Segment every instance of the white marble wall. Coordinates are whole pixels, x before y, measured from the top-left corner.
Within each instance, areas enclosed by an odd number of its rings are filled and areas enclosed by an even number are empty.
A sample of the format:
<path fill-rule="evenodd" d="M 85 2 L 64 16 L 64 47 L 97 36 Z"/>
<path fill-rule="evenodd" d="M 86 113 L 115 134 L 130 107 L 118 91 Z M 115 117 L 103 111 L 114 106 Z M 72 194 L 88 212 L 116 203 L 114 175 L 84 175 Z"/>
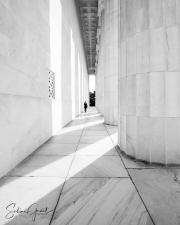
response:
<path fill-rule="evenodd" d="M 75 5 L 73 0 L 66 1 L 52 0 L 28 0 L 24 1 L 14 0 L 1 0 L 0 5 L 0 101 L 0 178 L 4 175 L 32 152 L 66 124 L 76 115 L 81 111 L 81 104 L 84 99 L 88 100 L 88 78 L 77 15 Z M 48 78 L 49 69 L 55 73 L 56 79 L 56 100 L 50 100 L 48 91 L 49 87 Z M 71 34 L 75 46 L 74 57 L 74 66 L 71 67 Z M 74 75 L 74 84 L 72 81 L 72 71 Z"/>
<path fill-rule="evenodd" d="M 89 78 L 87 74 L 87 70 L 82 43 L 82 39 L 80 35 L 79 25 L 77 21 L 77 14 L 75 8 L 75 0 L 66 1 L 68 0 L 63 0 L 62 3 L 62 62 L 61 60 L 62 66 L 62 81 L 61 85 L 62 97 L 62 125 L 65 125 L 72 119 L 82 111 L 84 110 L 84 101 L 89 102 Z M 71 83 L 73 85 L 68 85 Z M 74 86 L 74 88 L 71 87 Z"/>
<path fill-rule="evenodd" d="M 173 0 L 136 0 L 119 0 L 119 7 L 120 14 L 119 23 L 120 32 L 119 37 L 119 54 L 120 58 L 119 67 L 119 142 L 120 149 L 127 154 L 139 159 L 151 162 L 156 162 L 166 164 L 180 164 L 180 77 L 180 25 L 179 21 L 180 13 L 180 5 L 179 1 Z"/>
<path fill-rule="evenodd" d="M 104 76 L 105 74 L 104 83 L 104 113 L 105 123 L 108 124 L 113 125 L 117 125 L 118 121 L 118 0 L 106 0 L 105 3 L 105 69 Z"/>

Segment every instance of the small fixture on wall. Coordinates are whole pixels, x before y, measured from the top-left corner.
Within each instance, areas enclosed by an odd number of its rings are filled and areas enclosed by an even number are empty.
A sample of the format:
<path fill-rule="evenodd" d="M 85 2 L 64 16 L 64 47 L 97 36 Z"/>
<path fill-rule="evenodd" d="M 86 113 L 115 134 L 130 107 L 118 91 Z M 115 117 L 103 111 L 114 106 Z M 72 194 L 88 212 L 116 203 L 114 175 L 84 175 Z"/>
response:
<path fill-rule="evenodd" d="M 51 99 L 55 99 L 55 74 L 51 71 L 49 71 L 49 98 Z"/>

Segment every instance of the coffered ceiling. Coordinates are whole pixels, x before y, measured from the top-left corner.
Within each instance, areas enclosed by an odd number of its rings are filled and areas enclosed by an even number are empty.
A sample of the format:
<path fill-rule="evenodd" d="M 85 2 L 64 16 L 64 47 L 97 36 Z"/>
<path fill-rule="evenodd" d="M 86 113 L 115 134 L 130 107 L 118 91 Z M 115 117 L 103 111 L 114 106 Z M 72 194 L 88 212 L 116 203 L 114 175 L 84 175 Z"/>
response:
<path fill-rule="evenodd" d="M 88 73 L 91 74 L 95 74 L 96 51 L 96 46 L 97 38 L 96 40 L 98 21 L 98 0 L 75 0 L 78 11 L 81 29 L 84 43 L 84 47 L 86 56 Z"/>

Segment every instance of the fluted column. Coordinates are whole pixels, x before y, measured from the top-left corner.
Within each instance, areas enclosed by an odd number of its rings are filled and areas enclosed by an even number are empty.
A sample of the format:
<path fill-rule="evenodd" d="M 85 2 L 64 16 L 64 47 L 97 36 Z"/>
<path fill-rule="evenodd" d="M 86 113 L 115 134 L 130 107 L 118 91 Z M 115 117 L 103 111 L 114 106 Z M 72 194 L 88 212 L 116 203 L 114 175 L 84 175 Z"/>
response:
<path fill-rule="evenodd" d="M 99 111 L 101 115 L 104 115 L 104 84 L 105 60 L 104 62 L 105 56 L 105 40 L 104 23 L 104 10 L 102 6 L 102 0 L 101 2 L 101 8 L 99 9 L 103 10 L 99 12 L 99 19 L 98 38 L 99 42 L 98 49 L 99 54 L 98 55 L 98 64 L 96 76 L 96 106 Z"/>
<path fill-rule="evenodd" d="M 105 3 L 105 37 L 106 35 L 105 42 L 105 69 L 104 76 L 105 74 L 104 80 L 105 84 L 104 89 L 104 115 L 105 123 L 108 124 L 113 125 L 117 125 L 118 113 L 118 0 L 106 0 Z"/>
<path fill-rule="evenodd" d="M 100 84 L 100 109 L 101 115 L 105 116 L 104 115 L 104 82 L 105 66 L 105 26 L 104 28 L 105 23 L 104 19 L 105 15 L 105 10 L 103 9 L 101 13 L 101 67 Z"/>
<path fill-rule="evenodd" d="M 100 80 L 100 74 L 101 70 L 100 72 L 99 61 L 99 54 L 97 53 L 98 54 L 97 57 L 98 60 L 96 66 L 97 66 L 96 69 L 95 76 L 96 74 L 95 87 L 95 96 L 96 100 L 95 101 L 95 105 L 98 111 L 100 112 L 100 86 L 99 88 Z"/>
<path fill-rule="evenodd" d="M 180 70 L 180 5 L 179 1 L 173 0 L 136 0 L 120 0 L 120 34 L 119 38 L 120 46 L 119 50 L 120 60 L 119 72 L 120 92 L 120 113 L 119 117 L 120 121 L 120 137 L 119 141 L 120 149 L 127 154 L 139 159 L 151 162 L 156 162 L 165 164 L 180 163 Z"/>
<path fill-rule="evenodd" d="M 98 12 L 99 20 L 97 36 L 98 44 L 98 64 L 96 74 L 96 106 L 101 115 L 104 115 L 104 74 L 105 60 L 104 62 L 105 56 L 105 42 L 104 21 L 104 6 L 105 0 L 99 0 L 98 3 Z"/>

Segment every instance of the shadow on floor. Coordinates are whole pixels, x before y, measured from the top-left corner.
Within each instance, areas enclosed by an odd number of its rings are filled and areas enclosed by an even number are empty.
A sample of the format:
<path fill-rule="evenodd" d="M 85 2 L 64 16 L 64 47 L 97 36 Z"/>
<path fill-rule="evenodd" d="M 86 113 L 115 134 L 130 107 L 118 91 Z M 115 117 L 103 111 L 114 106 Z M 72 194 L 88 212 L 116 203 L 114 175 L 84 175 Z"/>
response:
<path fill-rule="evenodd" d="M 178 169 L 166 169 L 148 166 L 142 163 L 138 163 L 126 157 L 118 152 L 116 147 L 114 134 L 117 136 L 117 128 L 104 125 L 103 118 L 96 112 L 91 111 L 90 113 L 80 115 L 38 149 L 15 168 L 6 176 L 0 180 L 0 224 L 5 225 L 29 225 L 33 224 L 38 225 L 55 224 L 88 225 L 117 225 L 121 224 L 144 225 L 156 224 L 161 225 L 175 225 L 180 223 L 180 174 Z M 77 124 L 73 121 L 78 121 Z"/>

